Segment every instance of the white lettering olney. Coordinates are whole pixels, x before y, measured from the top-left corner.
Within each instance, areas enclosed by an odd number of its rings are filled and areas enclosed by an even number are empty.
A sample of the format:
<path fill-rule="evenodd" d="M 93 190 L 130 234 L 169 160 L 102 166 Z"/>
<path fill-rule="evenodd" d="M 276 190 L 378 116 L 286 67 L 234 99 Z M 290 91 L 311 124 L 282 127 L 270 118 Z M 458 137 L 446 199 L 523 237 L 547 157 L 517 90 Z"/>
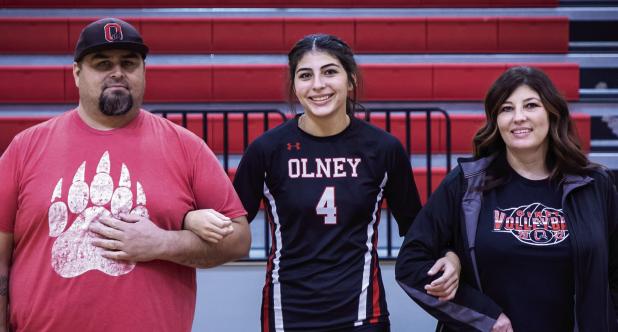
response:
<path fill-rule="evenodd" d="M 304 158 L 293 158 L 288 160 L 288 173 L 290 178 L 311 178 L 352 177 L 358 177 L 357 168 L 361 161 L 361 158 L 314 158 L 310 159 Z"/>

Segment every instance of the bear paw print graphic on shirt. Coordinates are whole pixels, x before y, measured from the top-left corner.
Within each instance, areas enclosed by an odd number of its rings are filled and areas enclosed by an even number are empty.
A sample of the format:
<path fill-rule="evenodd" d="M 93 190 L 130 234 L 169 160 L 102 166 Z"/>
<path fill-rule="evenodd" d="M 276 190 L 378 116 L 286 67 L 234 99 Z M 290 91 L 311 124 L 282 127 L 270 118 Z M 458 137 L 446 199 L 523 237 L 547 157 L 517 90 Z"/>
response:
<path fill-rule="evenodd" d="M 89 186 L 85 179 L 86 162 L 84 161 L 77 169 L 64 201 L 62 196 L 63 178 L 58 181 L 52 194 L 50 207 L 48 212 L 49 232 L 50 237 L 57 237 L 53 245 L 51 253 L 51 263 L 54 270 L 61 276 L 67 278 L 75 277 L 91 270 L 98 270 L 112 276 L 118 276 L 131 272 L 135 266 L 135 263 L 107 259 L 100 255 L 104 250 L 94 246 L 90 243 L 97 235 L 89 231 L 89 226 L 93 223 L 98 223 L 100 218 L 111 216 L 116 218 L 123 213 L 137 215 L 148 218 L 148 212 L 145 206 L 146 202 L 146 196 L 140 183 L 136 181 L 136 192 L 135 207 L 133 207 L 133 196 L 129 171 L 125 164 L 122 164 L 120 177 L 116 189 L 110 173 L 110 154 L 106 151 L 101 158 L 96 169 L 96 173 Z M 66 229 L 70 215 L 76 215 L 71 225 Z M 109 211 L 106 206 L 110 207 Z"/>

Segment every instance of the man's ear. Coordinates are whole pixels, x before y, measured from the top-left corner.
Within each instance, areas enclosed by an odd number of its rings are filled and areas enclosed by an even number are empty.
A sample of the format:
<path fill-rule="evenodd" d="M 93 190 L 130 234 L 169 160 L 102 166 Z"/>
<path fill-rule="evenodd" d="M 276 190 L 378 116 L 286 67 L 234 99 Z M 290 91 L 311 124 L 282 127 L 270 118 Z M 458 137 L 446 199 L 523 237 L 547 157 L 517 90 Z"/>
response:
<path fill-rule="evenodd" d="M 79 87 L 79 75 L 81 71 L 81 64 L 76 62 L 73 62 L 73 75 L 76 88 L 77 87 Z"/>

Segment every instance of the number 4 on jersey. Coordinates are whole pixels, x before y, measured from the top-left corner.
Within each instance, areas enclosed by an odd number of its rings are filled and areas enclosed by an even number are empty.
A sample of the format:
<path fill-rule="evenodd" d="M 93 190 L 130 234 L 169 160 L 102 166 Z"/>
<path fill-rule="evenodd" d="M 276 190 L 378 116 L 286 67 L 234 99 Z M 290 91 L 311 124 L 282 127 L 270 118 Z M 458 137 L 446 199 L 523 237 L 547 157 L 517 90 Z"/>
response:
<path fill-rule="evenodd" d="M 336 215 L 337 213 L 337 209 L 335 205 L 335 188 L 330 186 L 325 188 L 323 193 L 321 196 L 319 201 L 316 206 L 316 214 L 324 216 L 324 224 L 337 224 L 337 219 Z"/>

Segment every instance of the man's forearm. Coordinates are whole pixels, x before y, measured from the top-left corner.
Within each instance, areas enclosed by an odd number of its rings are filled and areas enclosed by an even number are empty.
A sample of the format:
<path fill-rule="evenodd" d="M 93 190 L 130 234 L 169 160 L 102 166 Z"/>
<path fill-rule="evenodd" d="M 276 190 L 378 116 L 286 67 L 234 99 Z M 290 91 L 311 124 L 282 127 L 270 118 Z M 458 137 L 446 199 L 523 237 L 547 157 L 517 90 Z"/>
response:
<path fill-rule="evenodd" d="M 220 265 L 226 262 L 244 257 L 248 254 L 251 240 L 249 227 L 245 217 L 234 219 L 233 225 L 234 231 L 216 244 L 212 244 L 200 239 L 197 235 L 190 231 L 185 230 L 177 231 L 168 231 L 165 233 L 164 244 L 161 249 L 160 259 L 171 261 L 183 265 L 199 268 L 208 268 Z"/>

